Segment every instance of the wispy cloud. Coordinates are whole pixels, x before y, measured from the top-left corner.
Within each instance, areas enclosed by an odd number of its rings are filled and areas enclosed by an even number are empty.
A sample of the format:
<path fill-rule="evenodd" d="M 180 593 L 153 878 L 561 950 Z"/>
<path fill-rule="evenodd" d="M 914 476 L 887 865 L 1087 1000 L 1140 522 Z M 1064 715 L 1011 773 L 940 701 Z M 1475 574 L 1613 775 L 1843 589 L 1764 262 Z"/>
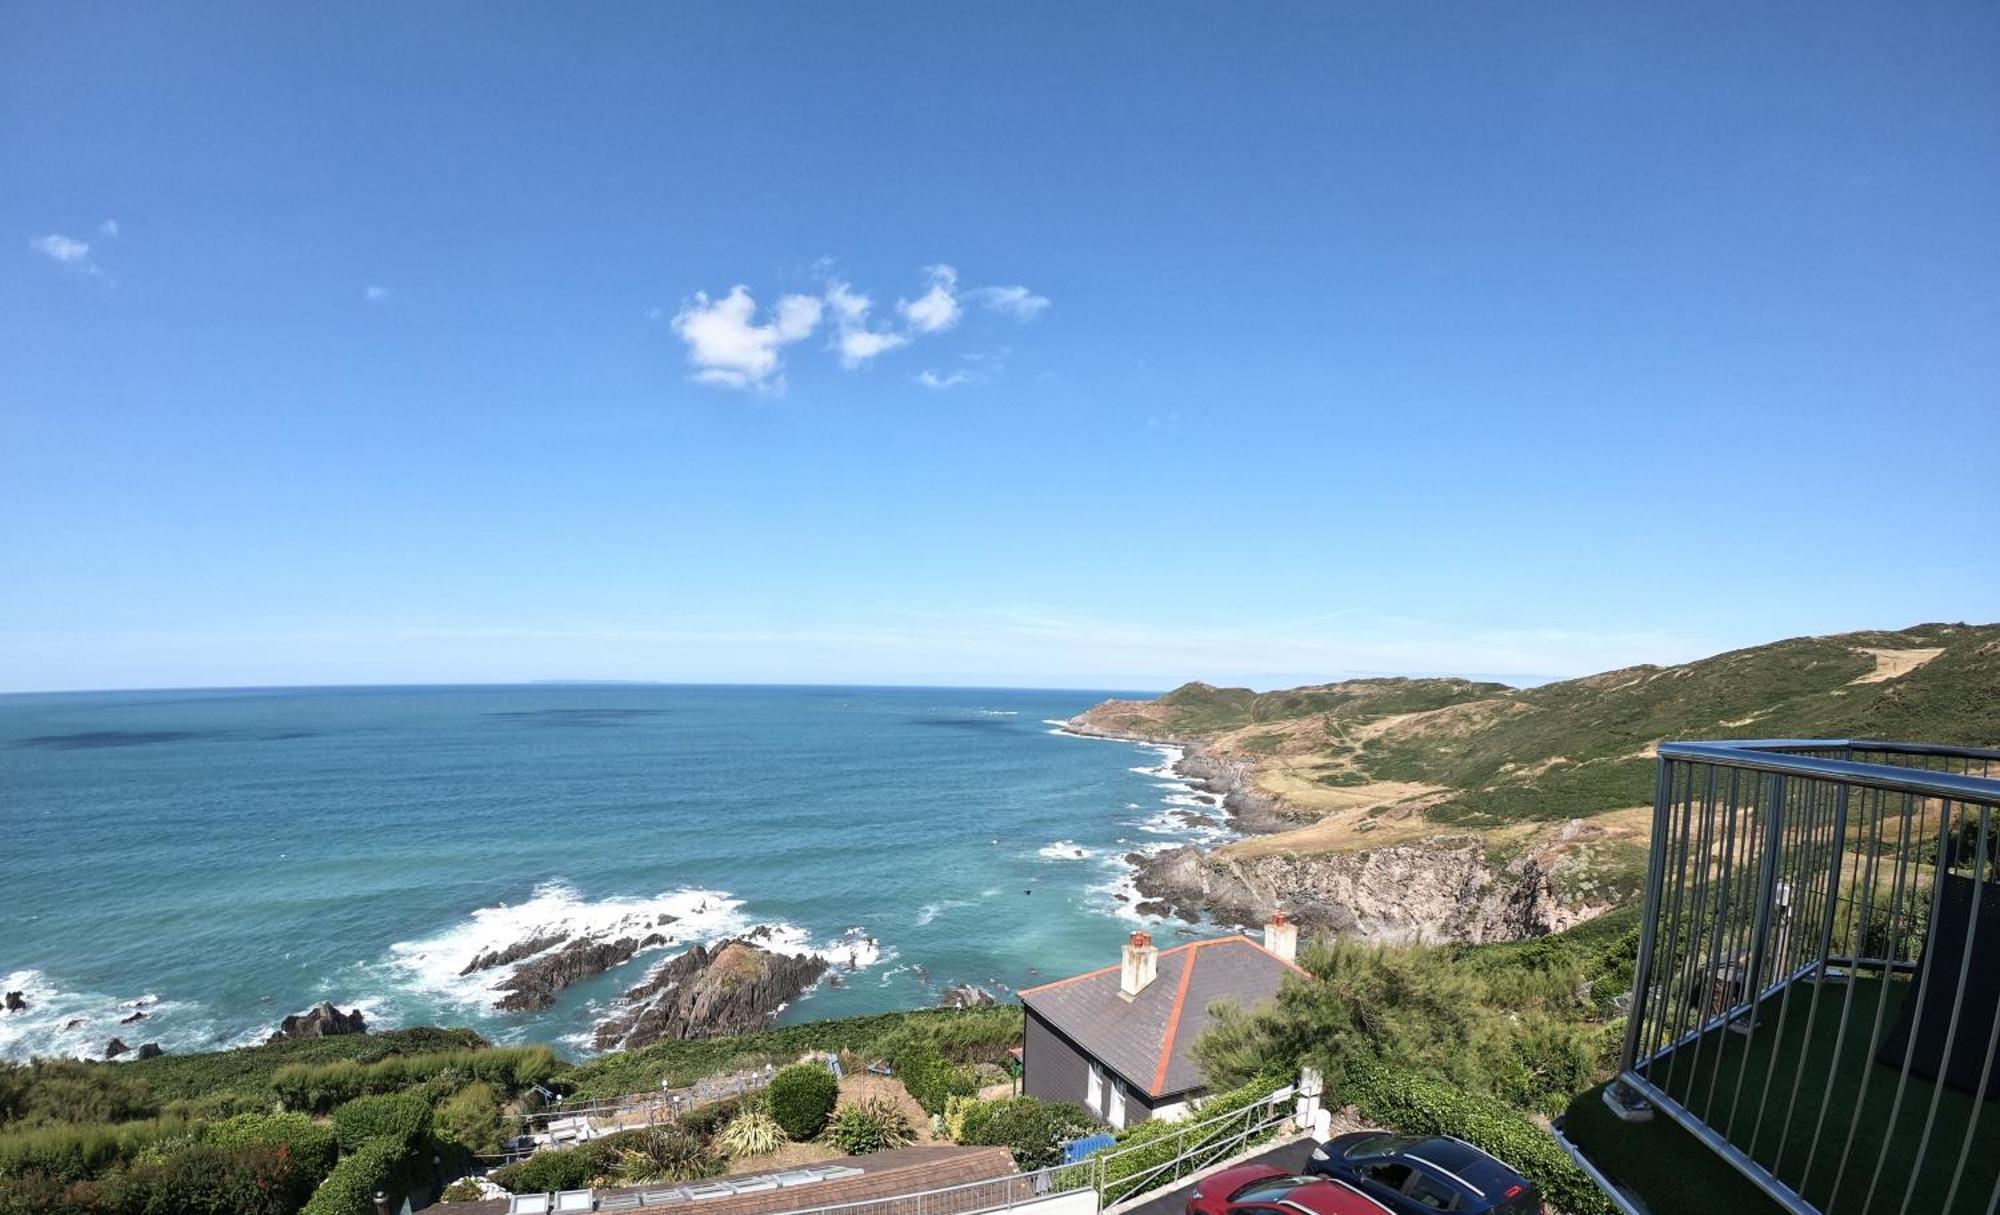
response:
<path fill-rule="evenodd" d="M 368 285 L 363 290 L 362 294 L 365 301 L 372 303 L 377 303 L 385 301 L 390 297 L 391 293 L 389 288 L 379 285 Z"/>
<path fill-rule="evenodd" d="M 908 344 L 910 338 L 907 334 L 871 328 L 869 322 L 872 300 L 866 295 L 855 291 L 844 281 L 835 279 L 828 284 L 824 299 L 833 316 L 836 328 L 833 346 L 838 352 L 842 366 L 849 369 L 859 368 L 882 353 Z"/>
<path fill-rule="evenodd" d="M 49 234 L 30 239 L 29 245 L 32 250 L 70 269 L 81 273 L 98 274 L 102 271 L 93 258 L 91 245 L 87 242 L 59 234 Z"/>
<path fill-rule="evenodd" d="M 949 329 L 958 322 L 963 310 L 956 297 L 958 273 L 951 265 L 940 264 L 925 268 L 930 288 L 915 301 L 898 300 L 897 308 L 914 332 L 921 333 L 936 333 Z"/>
<path fill-rule="evenodd" d="M 98 233 L 107 238 L 116 239 L 121 235 L 119 223 L 114 219 L 107 218 L 99 226 Z"/>
<path fill-rule="evenodd" d="M 673 317 L 673 331 L 688 345 L 688 360 L 696 369 L 692 378 L 701 383 L 781 395 L 786 387 L 779 351 L 782 347 L 805 339 L 819 326 L 825 305 L 819 297 L 794 294 L 781 297 L 769 322 L 756 324 L 757 307 L 746 286 L 738 283 L 722 298 L 714 300 L 700 291 Z"/>
<path fill-rule="evenodd" d="M 944 375 L 932 369 L 923 369 L 915 378 L 917 383 L 932 390 L 948 390 L 974 381 L 975 377 L 970 373 L 963 370 L 956 370 Z"/>
<path fill-rule="evenodd" d="M 1051 299 L 1034 293 L 1024 285 L 978 287 L 967 295 L 988 309 L 1024 322 L 1034 319 L 1051 306 Z"/>

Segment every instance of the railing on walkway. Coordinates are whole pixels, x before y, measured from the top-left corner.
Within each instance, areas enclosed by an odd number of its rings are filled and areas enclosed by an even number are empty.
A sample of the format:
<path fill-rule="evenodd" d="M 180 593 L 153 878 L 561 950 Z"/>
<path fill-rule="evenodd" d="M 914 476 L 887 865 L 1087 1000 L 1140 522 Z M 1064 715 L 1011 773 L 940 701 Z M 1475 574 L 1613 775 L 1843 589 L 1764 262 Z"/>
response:
<path fill-rule="evenodd" d="M 1661 744 L 1644 920 L 1616 1097 L 1631 1106 L 1635 1096 L 1668 1115 L 1785 1208 L 1795 1213 L 1981 1211 L 2000 1202 L 2000 1118 L 1980 1119 L 1989 1093 L 2000 1097 L 2000 818 L 2000 750 L 1842 739 Z"/>

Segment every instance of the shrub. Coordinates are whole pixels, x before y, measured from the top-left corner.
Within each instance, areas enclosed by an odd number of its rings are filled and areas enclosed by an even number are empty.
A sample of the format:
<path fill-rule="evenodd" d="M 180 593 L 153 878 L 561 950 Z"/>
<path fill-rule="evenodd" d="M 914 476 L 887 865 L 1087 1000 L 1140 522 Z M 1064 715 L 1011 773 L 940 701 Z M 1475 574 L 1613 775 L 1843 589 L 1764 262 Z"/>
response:
<path fill-rule="evenodd" d="M 275 1070 L 270 1085 L 287 1108 L 321 1114 L 358 1096 L 402 1091 L 436 1081 L 446 1092 L 479 1080 L 510 1094 L 552 1078 L 564 1066 L 548 1047 L 538 1045 L 484 1050 L 466 1050 L 414 1055 L 394 1055 L 367 1064 L 346 1060 L 323 1064 L 293 1064 Z"/>
<path fill-rule="evenodd" d="M 371 1140 L 352 1153 L 344 1156 L 306 1204 L 301 1215 L 375 1215 L 374 1193 L 381 1189 L 395 1198 L 405 1189 L 414 1155 L 410 1141 L 383 1137 Z"/>
<path fill-rule="evenodd" d="M 330 1173 L 336 1164 L 338 1142 L 335 1131 L 301 1114 L 277 1113 L 273 1114 L 247 1114 L 204 1126 L 200 1133 L 203 1141 L 225 1149 L 245 1147 L 287 1147 L 296 1166 L 316 1183 Z"/>
<path fill-rule="evenodd" d="M 838 1099 L 838 1083 L 827 1068 L 817 1062 L 787 1066 L 775 1075 L 766 1093 L 771 1115 L 790 1138 L 797 1140 L 812 1139 L 823 1129 Z"/>
<path fill-rule="evenodd" d="M 160 1111 L 160 1104 L 149 1085 L 118 1064 L 75 1060 L 36 1060 L 26 1065 L 7 1065 L 0 1086 L 0 1122 L 20 1122 L 28 1124 L 121 1122 L 152 1117 Z"/>
<path fill-rule="evenodd" d="M 489 1083 L 475 1082 L 459 1090 L 440 1104 L 433 1115 L 433 1129 L 439 1138 L 457 1144 L 472 1154 L 488 1155 L 497 1153 L 503 1149 L 507 1126 L 502 1114 L 498 1093 Z"/>
<path fill-rule="evenodd" d="M 984 1104 L 984 1108 L 967 1119 L 967 1143 L 1009 1147 L 1022 1170 L 1048 1168 L 1061 1162 L 1064 1143 L 1099 1129 L 1096 1121 L 1081 1105 L 1047 1102 L 1031 1097 L 1021 1096 Z"/>
<path fill-rule="evenodd" d="M 176 1118 L 108 1125 L 51 1125 L 0 1135 L 0 1176 L 42 1175 L 61 1183 L 94 1178 L 113 1166 L 132 1159 L 156 1145 L 184 1138 L 189 1126 Z"/>
<path fill-rule="evenodd" d="M 454 1182 L 443 1190 L 438 1199 L 442 1202 L 466 1202 L 483 1200 L 485 1191 L 475 1179 L 468 1177 Z"/>
<path fill-rule="evenodd" d="M 975 1097 L 952 1095 L 947 1100 L 943 1116 L 943 1123 L 947 1137 L 956 1143 L 968 1143 L 968 1122 L 973 1120 L 982 1125 L 987 1114 L 981 1110 L 989 1105 Z"/>
<path fill-rule="evenodd" d="M 914 1141 L 915 1131 L 906 1115 L 894 1103 L 879 1097 L 873 1097 L 839 1107 L 828 1125 L 826 1135 L 838 1149 L 849 1155 L 863 1155 L 904 1146 Z"/>
<path fill-rule="evenodd" d="M 252 1145 L 229 1148 L 196 1143 L 171 1152 L 158 1160 L 138 1163 L 117 1172 L 100 1184 L 99 1193 L 105 1209 L 132 1215 L 293 1215 L 312 1193 L 317 1178 L 306 1175 L 285 1145 Z"/>
<path fill-rule="evenodd" d="M 525 1160 L 495 1170 L 489 1177 L 494 1183 L 514 1193 L 536 1193 L 580 1188 L 587 1185 L 597 1170 L 590 1152 L 582 1148 L 539 1151 Z"/>
<path fill-rule="evenodd" d="M 1238 1134 L 1242 1125 L 1232 1118 L 1202 1130 L 1189 1130 L 1190 1124 L 1152 1120 L 1144 1121 L 1118 1134 L 1120 1153 L 1105 1163 L 1105 1201 L 1107 1205 L 1129 1196 L 1139 1185 L 1156 1186 L 1183 1174 L 1184 1169 L 1169 1175 L 1152 1171 L 1162 1165 L 1209 1142 Z M 1280 1074 L 1266 1073 L 1235 1089 L 1212 1096 L 1193 1114 L 1193 1125 L 1257 1104 L 1288 1081 Z"/>
<path fill-rule="evenodd" d="M 1561 1149 L 1551 1136 L 1530 1118 L 1495 1099 L 1465 1092 L 1445 1081 L 1363 1058 L 1350 1061 L 1340 1098 L 1357 1106 L 1370 1119 L 1409 1133 L 1454 1136 L 1475 1145 L 1536 1182 L 1546 1202 L 1572 1215 L 1613 1215 L 1613 1204 Z"/>
<path fill-rule="evenodd" d="M 947 1061 L 934 1041 L 926 1035 L 912 1034 L 897 1046 L 889 1061 L 897 1079 L 927 1113 L 942 1114 L 951 1096 L 970 1096 L 976 1092 L 976 1084 L 968 1071 Z"/>
<path fill-rule="evenodd" d="M 760 1110 L 749 1110 L 739 1114 L 722 1128 L 716 1139 L 717 1145 L 733 1158 L 763 1155 L 777 1150 L 786 1140 L 783 1130 L 770 1115 Z"/>
<path fill-rule="evenodd" d="M 712 1137 L 750 1105 L 742 1096 L 732 1096 L 691 1109 L 682 1115 L 679 1120 L 680 1124 L 704 1138 Z"/>
<path fill-rule="evenodd" d="M 633 1144 L 618 1153 L 614 1168 L 620 1179 L 627 1182 L 684 1181 L 713 1176 L 723 1171 L 725 1163 L 711 1148 L 706 1140 L 681 1126 L 669 1123 L 634 1132 L 628 1137 Z"/>
<path fill-rule="evenodd" d="M 431 1107 L 421 1094 L 399 1093 L 358 1097 L 340 1106 L 333 1115 L 334 1130 L 343 1151 L 354 1152 L 373 1139 L 386 1138 L 406 1143 L 430 1131 Z"/>

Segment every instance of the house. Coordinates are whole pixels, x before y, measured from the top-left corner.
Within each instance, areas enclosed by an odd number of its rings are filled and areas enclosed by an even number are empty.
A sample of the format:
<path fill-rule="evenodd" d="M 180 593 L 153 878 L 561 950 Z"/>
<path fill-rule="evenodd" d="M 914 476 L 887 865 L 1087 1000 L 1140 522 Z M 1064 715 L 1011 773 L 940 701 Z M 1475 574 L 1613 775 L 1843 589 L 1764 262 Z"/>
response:
<path fill-rule="evenodd" d="M 1242 935 L 1197 941 L 1161 951 L 1146 932 L 1131 933 L 1120 964 L 1020 991 L 1026 1011 L 1023 1090 L 1030 1097 L 1081 1104 L 1115 1128 L 1150 1118 L 1181 1118 L 1207 1089 L 1191 1048 L 1208 1024 L 1210 1004 L 1231 999 L 1247 1008 L 1276 996 L 1286 976 L 1307 974 L 1296 963 L 1297 928 L 1279 911 L 1266 927 L 1262 945 Z"/>

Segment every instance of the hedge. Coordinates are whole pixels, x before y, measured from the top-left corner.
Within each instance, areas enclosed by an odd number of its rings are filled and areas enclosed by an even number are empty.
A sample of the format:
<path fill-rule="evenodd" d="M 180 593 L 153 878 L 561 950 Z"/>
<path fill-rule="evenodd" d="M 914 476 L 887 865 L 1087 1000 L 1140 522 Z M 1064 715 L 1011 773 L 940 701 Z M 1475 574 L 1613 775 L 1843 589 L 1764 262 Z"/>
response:
<path fill-rule="evenodd" d="M 411 1141 L 391 1138 L 378 1138 L 367 1143 L 351 1154 L 344 1156 L 303 1208 L 301 1215 L 375 1215 L 374 1193 L 378 1190 L 389 1192 L 393 1198 L 406 1186 L 409 1168 L 415 1154 Z"/>
<path fill-rule="evenodd" d="M 791 1139 L 804 1141 L 816 1137 L 825 1126 L 839 1096 L 838 1082 L 825 1066 L 816 1062 L 790 1065 L 776 1073 L 767 1089 L 767 1098 L 771 1115 Z"/>
<path fill-rule="evenodd" d="M 470 1153 L 490 1155 L 501 1151 L 509 1127 L 503 1115 L 497 1090 L 483 1082 L 477 1082 L 461 1089 L 439 1104 L 432 1119 L 435 1133 L 441 1139 L 458 1144 Z"/>
<path fill-rule="evenodd" d="M 298 1113 L 248 1114 L 204 1126 L 201 1131 L 202 1141 L 226 1148 L 252 1146 L 267 1147 L 286 1146 L 300 1169 L 317 1182 L 329 1174 L 336 1164 L 338 1142 L 335 1130 Z"/>
<path fill-rule="evenodd" d="M 538 1193 L 583 1188 L 598 1170 L 596 1154 L 585 1147 L 539 1151 L 525 1160 L 495 1170 L 490 1176 L 490 1180 L 513 1193 Z"/>
<path fill-rule="evenodd" d="M 1048 1168 L 1061 1163 L 1065 1143 L 1098 1130 L 1096 1119 L 1079 1104 L 1047 1102 L 1032 1097 L 1022 1096 L 985 1103 L 966 1111 L 962 1125 L 965 1143 L 1009 1147 L 1018 1166 L 1025 1170 Z"/>
<path fill-rule="evenodd" d="M 322 1114 L 359 1096 L 395 1092 L 438 1080 L 450 1090 L 480 1080 L 511 1094 L 551 1078 L 565 1067 L 548 1046 L 530 1046 L 392 1056 L 370 1063 L 343 1061 L 326 1064 L 294 1064 L 277 1069 L 270 1083 L 287 1109 Z"/>
<path fill-rule="evenodd" d="M 927 1036 L 913 1034 L 897 1045 L 888 1062 L 896 1078 L 925 1111 L 932 1114 L 942 1114 L 952 1096 L 969 1096 L 977 1092 L 977 1085 L 968 1071 L 947 1061 L 933 1040 Z"/>
<path fill-rule="evenodd" d="M 1446 1082 L 1393 1067 L 1369 1058 L 1350 1059 L 1339 1096 L 1372 1120 L 1408 1133 L 1457 1136 L 1494 1156 L 1536 1183 L 1545 1201 L 1571 1215 L 1615 1215 L 1616 1209 L 1607 1196 L 1578 1168 L 1548 1132 L 1524 1114 L 1495 1099 L 1465 1092 Z"/>
<path fill-rule="evenodd" d="M 178 1119 L 159 1119 L 147 1121 L 88 1125 L 55 1125 L 0 1135 L 0 1176 L 26 1176 L 40 1173 L 59 1183 L 92 1178 L 115 1165 L 132 1158 L 151 1147 L 189 1135 L 190 1125 Z"/>
<path fill-rule="evenodd" d="M 1188 1128 L 1259 1103 L 1290 1079 L 1265 1074 L 1236 1089 L 1212 1096 L 1184 1121 L 1147 1120 L 1120 1133 L 1114 1154 L 1104 1161 L 1104 1203 L 1108 1205 L 1136 1193 L 1142 1186 L 1149 1190 L 1179 1177 L 1189 1166 L 1166 1172 L 1150 1172 L 1181 1154 L 1236 1135 L 1243 1123 L 1229 1120 L 1190 1135 Z"/>
<path fill-rule="evenodd" d="M 432 1121 L 429 1101 L 419 1093 L 393 1093 L 359 1097 L 340 1106 L 333 1114 L 333 1127 L 341 1148 L 344 1152 L 354 1152 L 371 1141 L 382 1138 L 408 1142 L 428 1133 Z"/>

